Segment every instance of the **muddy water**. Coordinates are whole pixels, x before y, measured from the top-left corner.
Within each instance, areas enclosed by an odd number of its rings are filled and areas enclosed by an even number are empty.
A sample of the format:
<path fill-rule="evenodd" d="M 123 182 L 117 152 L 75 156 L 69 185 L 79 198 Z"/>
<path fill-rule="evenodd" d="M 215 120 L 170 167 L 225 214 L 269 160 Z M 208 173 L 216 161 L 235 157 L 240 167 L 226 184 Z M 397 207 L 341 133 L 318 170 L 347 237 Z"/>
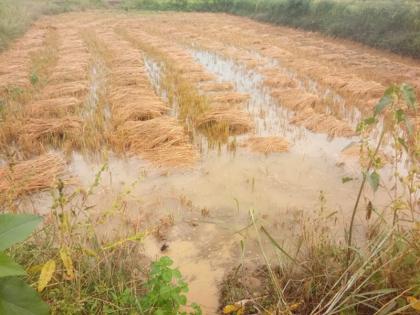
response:
<path fill-rule="evenodd" d="M 144 241 L 145 254 L 152 260 L 164 255 L 170 256 L 188 281 L 190 289 L 189 301 L 199 303 L 205 314 L 216 314 L 218 305 L 218 284 L 225 272 L 242 261 L 252 264 L 263 263 L 250 220 L 249 211 L 254 209 L 259 224 L 263 224 L 277 240 L 287 248 L 292 248 L 298 232 L 302 213 L 313 218 L 322 212 L 324 216 L 334 215 L 329 228 L 331 234 L 342 238 L 343 225 L 348 219 L 358 186 L 357 181 L 341 184 L 342 176 L 354 176 L 354 171 L 345 166 L 337 166 L 341 150 L 353 140 L 340 138 L 329 141 L 325 135 L 315 134 L 287 122 L 291 114 L 272 100 L 267 89 L 262 84 L 262 78 L 257 72 L 249 71 L 233 62 L 205 52 L 196 51 L 192 55 L 221 81 L 228 81 L 234 84 L 236 91 L 250 94 L 250 100 L 244 105 L 255 120 L 257 135 L 277 135 L 287 138 L 292 144 L 290 152 L 266 156 L 251 153 L 241 146 L 234 153 L 225 149 L 204 151 L 199 162 L 191 169 L 167 170 L 154 168 L 149 163 L 137 158 L 119 159 L 111 155 L 106 159 L 86 159 L 78 154 L 73 154 L 70 170 L 80 178 L 79 186 L 87 189 L 104 162 L 108 163 L 108 170 L 102 174 L 101 181 L 90 201 L 99 216 L 107 214 L 108 219 L 98 226 L 98 232 L 105 241 L 117 235 L 135 233 L 132 226 L 141 231 L 151 230 L 163 219 L 171 218 L 174 223 L 157 236 L 151 234 Z M 386 201 L 380 193 L 372 200 L 378 204 Z M 154 64 L 148 63 L 151 72 L 159 71 Z M 48 199 L 44 194 L 38 201 L 45 205 Z M 161 248 L 164 244 L 169 247 L 162 253 Z M 244 245 L 244 252 L 241 251 L 241 240 Z M 34 207 L 42 206 L 33 201 Z M 159 77 L 151 81 L 158 82 Z M 259 115 L 263 111 L 266 115 Z"/>
<path fill-rule="evenodd" d="M 325 210 L 329 214 L 339 210 L 336 233 L 340 233 L 344 214 L 341 210 L 349 209 L 354 198 L 356 187 L 353 183 L 342 185 L 341 178 L 346 172 L 336 167 L 334 163 L 322 157 L 303 156 L 292 152 L 265 157 L 260 155 L 252 155 L 240 149 L 235 156 L 227 154 L 209 153 L 193 170 L 180 170 L 162 174 L 161 170 L 154 170 L 145 162 L 135 159 L 122 160 L 110 159 L 109 170 L 102 177 L 101 184 L 93 198 L 96 209 L 107 210 L 127 187 L 132 187 L 131 192 L 126 198 L 125 220 L 135 221 L 140 218 L 144 230 L 154 225 L 159 218 L 169 215 L 174 218 L 174 226 L 167 231 L 164 241 L 151 236 L 144 241 L 145 252 L 152 260 L 164 254 L 171 257 L 189 282 L 190 288 L 190 300 L 202 304 L 206 314 L 212 314 L 217 306 L 217 285 L 226 270 L 239 263 L 240 255 L 240 240 L 245 239 L 247 251 L 244 256 L 247 261 L 256 262 L 260 261 L 259 250 L 252 235 L 248 238 L 236 233 L 250 225 L 249 210 L 253 209 L 277 239 L 286 240 L 294 234 L 289 225 L 301 209 L 309 214 L 317 212 L 320 207 L 319 197 L 321 190 L 326 199 Z M 86 161 L 76 154 L 73 158 L 72 170 L 82 178 L 81 186 L 88 187 L 101 165 Z M 104 238 L 121 229 L 122 220 L 114 220 L 103 227 Z M 164 253 L 159 250 L 164 243 L 170 246 Z"/>

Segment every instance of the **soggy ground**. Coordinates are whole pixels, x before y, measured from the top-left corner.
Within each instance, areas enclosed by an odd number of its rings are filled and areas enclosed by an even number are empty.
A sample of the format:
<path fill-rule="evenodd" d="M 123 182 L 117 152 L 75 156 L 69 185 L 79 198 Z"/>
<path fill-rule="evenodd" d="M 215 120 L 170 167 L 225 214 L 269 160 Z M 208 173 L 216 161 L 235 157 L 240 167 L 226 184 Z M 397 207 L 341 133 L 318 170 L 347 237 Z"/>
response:
<path fill-rule="evenodd" d="M 323 38 L 318 35 L 267 25 L 236 17 L 208 14 L 117 14 L 91 12 L 46 18 L 41 21 L 0 58 L 1 97 L 10 106 L 18 104 L 24 113 L 28 107 L 32 111 L 17 118 L 28 127 L 16 132 L 3 133 L 3 144 L 11 148 L 15 144 L 14 163 L 50 152 L 66 156 L 65 169 L 70 178 L 68 191 L 78 187 L 88 189 L 103 164 L 108 165 L 88 204 L 100 224 L 97 229 L 105 243 L 116 235 L 129 235 L 144 231 L 154 231 L 144 239 L 144 252 L 151 260 L 166 254 L 172 258 L 190 283 L 190 300 L 201 304 L 206 314 L 216 313 L 218 305 L 218 284 L 225 272 L 237 264 L 242 257 L 247 263 L 257 265 L 262 261 L 248 211 L 254 210 L 258 218 L 277 240 L 287 248 L 292 248 L 301 223 L 321 216 L 330 218 L 329 233 L 341 240 L 357 192 L 360 178 L 357 157 L 343 155 L 342 151 L 359 140 L 353 131 L 361 117 L 369 113 L 390 80 L 407 81 L 419 89 L 420 66 L 413 61 L 375 51 L 355 44 Z M 48 213 L 52 200 L 48 190 L 62 173 L 44 175 L 46 182 L 27 189 L 16 204 L 20 210 Z M 45 86 L 34 89 L 28 77 L 35 61 L 28 48 L 40 49 L 51 44 L 57 55 L 47 66 Z M 278 137 L 287 142 L 288 150 L 254 152 L 247 143 L 254 138 Z M 387 205 L 386 188 L 374 195 L 365 196 L 378 205 Z M 27 91 L 27 97 L 17 98 L 10 94 L 12 88 Z M 50 32 L 58 32 L 58 42 L 51 43 L 45 40 Z M 205 97 L 204 106 L 195 111 L 190 109 L 202 101 L 200 97 Z M 363 239 L 364 223 L 358 225 L 359 238 Z M 353 181 L 343 184 L 342 177 L 355 177 Z M 3 164 L 9 162 L 10 154 L 3 154 Z M 53 108 L 48 107 L 46 100 L 55 100 Z M 47 89 L 56 83 L 53 93 Z M 36 125 L 42 130 L 34 135 Z M 60 104 L 67 107 L 58 112 Z M 39 121 L 33 121 L 35 111 Z M 241 252 L 241 240 L 246 250 Z M 186 17 L 193 22 L 184 23 Z"/>

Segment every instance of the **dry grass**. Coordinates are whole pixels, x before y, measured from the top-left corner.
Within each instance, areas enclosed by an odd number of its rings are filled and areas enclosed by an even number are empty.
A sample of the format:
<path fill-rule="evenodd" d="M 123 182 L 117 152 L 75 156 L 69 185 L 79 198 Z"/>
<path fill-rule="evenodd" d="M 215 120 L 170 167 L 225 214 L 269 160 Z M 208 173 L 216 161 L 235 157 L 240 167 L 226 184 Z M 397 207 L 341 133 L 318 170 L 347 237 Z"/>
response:
<path fill-rule="evenodd" d="M 246 102 L 249 98 L 250 96 L 246 94 L 235 92 L 227 92 L 223 93 L 219 93 L 215 95 L 212 95 L 208 97 L 210 104 L 226 103 L 229 104 L 240 104 Z"/>
<path fill-rule="evenodd" d="M 314 132 L 321 133 L 326 133 L 330 137 L 351 137 L 356 135 L 356 133 L 346 122 L 342 121 L 331 115 L 326 114 L 322 114 L 316 113 L 312 108 L 308 108 L 297 113 L 290 121 L 292 123 L 303 126 L 308 129 Z"/>
<path fill-rule="evenodd" d="M 273 153 L 287 152 L 289 149 L 289 142 L 285 139 L 278 137 L 272 136 L 270 137 L 252 137 L 247 140 L 245 144 L 252 152 L 262 153 L 267 155 Z"/>
<path fill-rule="evenodd" d="M 71 183 L 73 180 L 66 171 L 66 162 L 60 155 L 54 154 L 45 154 L 30 160 L 8 164 L 0 168 L 0 205 L 11 202 L 24 195 L 45 190 L 54 187 L 58 179 L 60 179 L 67 183 Z"/>
<path fill-rule="evenodd" d="M 196 121 L 196 127 L 200 129 L 211 129 L 217 126 L 224 127 L 228 128 L 229 134 L 235 135 L 245 133 L 250 131 L 254 128 L 253 123 L 249 115 L 241 110 L 229 108 L 221 106 L 214 108 L 208 110 L 198 117 Z"/>
<path fill-rule="evenodd" d="M 268 75 L 264 73 L 266 77 L 265 81 L 264 79 L 264 84 L 272 88 L 281 88 L 279 87 L 288 88 L 297 88 L 298 84 L 296 80 L 292 78 L 284 76 L 280 74 L 274 75 L 275 76 Z"/>
<path fill-rule="evenodd" d="M 53 84 L 48 85 L 43 89 L 41 97 L 45 99 L 53 98 L 69 96 L 80 97 L 88 93 L 89 83 L 88 81 L 71 81 L 73 82 L 68 82 Z"/>
<path fill-rule="evenodd" d="M 320 98 L 316 95 L 311 93 L 306 92 L 297 88 L 287 88 L 289 89 L 275 90 L 270 94 L 279 101 L 281 105 L 286 107 L 292 110 L 297 111 L 303 110 L 307 108 L 312 108 L 316 106 L 320 102 Z"/>
<path fill-rule="evenodd" d="M 113 112 L 113 120 L 116 125 L 119 125 L 124 122 L 129 121 L 136 121 L 140 120 L 142 121 L 152 119 L 163 115 L 168 112 L 169 108 L 166 104 L 157 100 L 152 100 L 148 101 L 144 100 L 140 100 L 138 101 L 126 102 L 121 106 L 116 106 Z"/>
<path fill-rule="evenodd" d="M 227 82 L 220 83 L 218 82 L 204 82 L 206 83 L 202 83 L 199 87 L 200 90 L 204 92 L 215 92 L 226 91 L 230 91 L 233 89 L 233 85 L 231 83 Z"/>
<path fill-rule="evenodd" d="M 20 124 L 20 132 L 18 136 L 18 141 L 24 151 L 29 152 L 37 153 L 45 151 L 45 146 L 62 147 L 64 144 L 72 146 L 80 142 L 83 129 L 83 124 L 81 119 L 77 117 L 67 116 L 63 118 L 52 118 L 48 119 L 36 118 L 29 119 Z"/>
<path fill-rule="evenodd" d="M 72 97 L 60 97 L 44 100 L 35 101 L 32 103 L 27 105 L 25 109 L 26 114 L 30 117 L 60 117 L 64 116 L 68 114 L 74 114 L 80 107 L 82 103 L 78 98 Z"/>
<path fill-rule="evenodd" d="M 176 119 L 165 116 L 144 121 L 128 121 L 121 125 L 112 136 L 112 141 L 120 152 L 129 152 L 133 154 L 137 154 L 145 158 L 158 165 L 167 166 L 179 166 L 192 164 L 196 158 L 196 153 L 182 127 L 179 126 Z"/>

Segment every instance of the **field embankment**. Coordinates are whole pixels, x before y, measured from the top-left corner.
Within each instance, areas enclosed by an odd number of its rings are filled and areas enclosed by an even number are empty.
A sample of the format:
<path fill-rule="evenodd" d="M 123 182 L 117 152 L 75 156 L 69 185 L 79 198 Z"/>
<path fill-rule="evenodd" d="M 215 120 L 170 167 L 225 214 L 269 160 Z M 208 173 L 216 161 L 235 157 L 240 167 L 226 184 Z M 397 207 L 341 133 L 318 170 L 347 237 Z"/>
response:
<path fill-rule="evenodd" d="M 366 44 L 373 47 L 384 49 L 400 54 L 420 58 L 420 2 L 414 0 L 402 1 L 384 0 L 352 1 L 322 0 L 318 1 L 310 0 L 214 0 L 192 0 L 180 1 L 158 0 L 154 1 L 136 0 L 124 0 L 123 7 L 127 9 L 168 10 L 225 12 L 254 18 L 261 21 L 290 26 L 307 30 L 320 32 L 331 36 L 346 38 Z"/>

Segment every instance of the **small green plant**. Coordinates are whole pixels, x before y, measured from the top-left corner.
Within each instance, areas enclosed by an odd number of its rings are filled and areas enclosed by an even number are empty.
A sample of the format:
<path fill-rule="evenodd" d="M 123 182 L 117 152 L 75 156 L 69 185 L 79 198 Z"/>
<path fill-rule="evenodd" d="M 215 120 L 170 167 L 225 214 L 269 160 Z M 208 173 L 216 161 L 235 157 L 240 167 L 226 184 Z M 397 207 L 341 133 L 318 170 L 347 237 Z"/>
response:
<path fill-rule="evenodd" d="M 30 81 L 33 86 L 37 84 L 39 81 L 39 77 L 36 72 L 32 72 L 32 74 L 30 76 Z"/>
<path fill-rule="evenodd" d="M 35 290 L 28 285 L 19 277 L 26 275 L 26 271 L 3 252 L 5 250 L 16 243 L 22 241 L 29 236 L 42 219 L 39 216 L 22 214 L 17 215 L 13 214 L 1 214 L 0 217 L 0 314 L 14 315 L 29 314 L 40 315 L 49 314 L 48 306 L 43 302 Z"/>
<path fill-rule="evenodd" d="M 188 286 L 182 279 L 182 275 L 178 269 L 169 267 L 174 263 L 169 257 L 165 256 L 152 263 L 150 273 L 150 277 L 146 285 L 148 292 L 140 301 L 141 308 L 144 310 L 145 314 L 164 315 L 184 315 L 188 314 L 193 315 L 201 315 L 202 311 L 198 305 L 194 303 L 191 305 L 192 311 L 188 313 L 181 309 L 187 305 L 187 298 L 185 294 L 188 292 Z"/>

